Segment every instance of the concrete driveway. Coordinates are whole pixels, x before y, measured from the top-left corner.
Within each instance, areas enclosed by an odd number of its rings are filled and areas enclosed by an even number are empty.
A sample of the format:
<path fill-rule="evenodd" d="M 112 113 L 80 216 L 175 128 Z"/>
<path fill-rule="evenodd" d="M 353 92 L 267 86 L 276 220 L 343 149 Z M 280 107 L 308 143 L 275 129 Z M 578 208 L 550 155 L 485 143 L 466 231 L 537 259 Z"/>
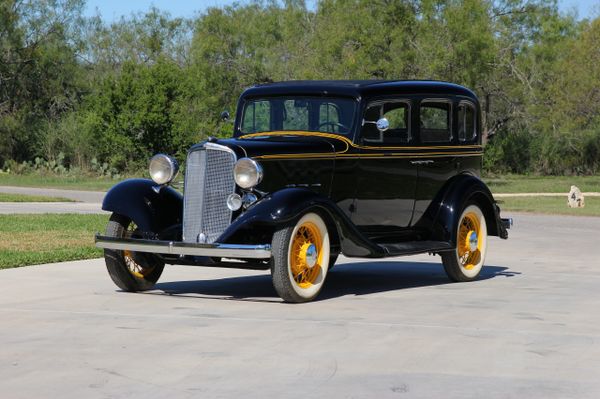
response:
<path fill-rule="evenodd" d="M 477 283 L 449 284 L 436 257 L 420 256 L 382 261 L 342 260 L 329 275 L 326 288 L 317 302 L 297 305 L 279 303 L 267 273 L 177 266 L 167 267 L 156 290 L 139 294 L 120 293 L 108 278 L 101 260 L 64 263 L 0 271 L 0 397 L 5 398 L 285 398 L 599 398 L 600 390 L 600 218 L 515 215 L 515 223 L 509 240 L 489 239 L 488 266 Z"/>

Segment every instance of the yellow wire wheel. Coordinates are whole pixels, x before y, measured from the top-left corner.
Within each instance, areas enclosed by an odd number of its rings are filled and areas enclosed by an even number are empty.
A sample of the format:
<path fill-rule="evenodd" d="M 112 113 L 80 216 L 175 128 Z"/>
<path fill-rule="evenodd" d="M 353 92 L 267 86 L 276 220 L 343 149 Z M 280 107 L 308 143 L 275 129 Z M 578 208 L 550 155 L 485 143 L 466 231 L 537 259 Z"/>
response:
<path fill-rule="evenodd" d="M 304 302 L 314 299 L 320 291 L 324 283 L 328 269 L 330 257 L 330 246 L 329 235 L 326 224 L 317 213 L 307 213 L 296 222 L 294 226 L 283 228 L 275 233 L 273 239 L 273 258 L 271 268 L 274 285 L 279 295 L 288 302 Z"/>
<path fill-rule="evenodd" d="M 139 278 L 143 278 L 150 274 L 154 269 L 154 267 L 144 267 L 138 263 L 135 259 L 134 253 L 128 250 L 123 251 L 123 256 L 125 264 L 129 272 L 134 276 Z"/>
<path fill-rule="evenodd" d="M 484 263 L 487 245 L 487 228 L 485 218 L 481 210 L 478 206 L 473 204 L 466 207 L 460 216 L 457 228 L 457 236 L 456 249 L 451 252 L 442 254 L 442 260 L 446 271 L 449 277 L 455 281 L 469 281 L 477 278 L 482 268 Z"/>
<path fill-rule="evenodd" d="M 156 256 L 152 254 L 139 253 L 127 250 L 122 251 L 118 250 L 105 249 L 104 252 L 105 261 L 108 273 L 115 284 L 124 291 L 139 291 L 151 289 L 155 284 L 159 278 L 164 268 L 164 262 Z M 106 230 L 106 235 L 110 237 L 121 238 L 130 238 L 135 235 L 138 229 L 134 222 L 125 216 L 113 213 L 110 218 Z"/>

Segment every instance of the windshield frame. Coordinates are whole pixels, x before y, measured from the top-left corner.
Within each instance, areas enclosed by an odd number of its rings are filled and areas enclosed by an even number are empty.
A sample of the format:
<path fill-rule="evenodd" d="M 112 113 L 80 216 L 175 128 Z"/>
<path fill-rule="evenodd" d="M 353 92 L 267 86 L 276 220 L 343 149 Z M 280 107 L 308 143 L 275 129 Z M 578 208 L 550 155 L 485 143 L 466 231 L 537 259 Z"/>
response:
<path fill-rule="evenodd" d="M 357 116 L 360 112 L 360 100 L 352 96 L 336 95 L 327 96 L 319 95 L 305 95 L 287 94 L 285 95 L 277 95 L 255 96 L 244 98 L 239 102 L 235 130 L 235 136 L 237 137 L 245 135 L 263 133 L 266 135 L 271 132 L 288 132 L 292 133 L 297 131 L 318 133 L 335 134 L 352 139 L 357 121 Z M 301 129 L 284 129 L 286 128 L 251 131 L 245 131 L 242 129 L 245 116 L 249 104 L 261 101 L 272 101 L 274 100 L 282 101 L 293 100 L 310 100 L 319 102 L 319 109 L 330 100 L 330 102 L 335 104 L 335 101 L 344 101 L 352 105 L 351 115 L 343 119 L 349 121 L 348 130 L 343 132 L 337 131 L 330 131 L 334 129 L 323 128 L 319 130 Z M 279 123 L 284 123 L 282 119 Z"/>

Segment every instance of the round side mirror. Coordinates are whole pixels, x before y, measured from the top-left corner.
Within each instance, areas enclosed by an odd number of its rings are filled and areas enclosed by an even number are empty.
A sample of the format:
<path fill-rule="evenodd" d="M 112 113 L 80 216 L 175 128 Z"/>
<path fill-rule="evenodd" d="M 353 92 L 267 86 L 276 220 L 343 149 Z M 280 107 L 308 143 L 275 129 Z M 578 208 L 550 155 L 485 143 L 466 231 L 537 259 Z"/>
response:
<path fill-rule="evenodd" d="M 379 131 L 382 132 L 383 132 L 389 129 L 389 120 L 388 122 L 387 118 L 381 118 L 376 122 L 376 126 Z"/>
<path fill-rule="evenodd" d="M 225 111 L 222 112 L 220 116 L 221 120 L 225 122 L 229 120 L 230 116 L 229 112 L 225 110 Z"/>

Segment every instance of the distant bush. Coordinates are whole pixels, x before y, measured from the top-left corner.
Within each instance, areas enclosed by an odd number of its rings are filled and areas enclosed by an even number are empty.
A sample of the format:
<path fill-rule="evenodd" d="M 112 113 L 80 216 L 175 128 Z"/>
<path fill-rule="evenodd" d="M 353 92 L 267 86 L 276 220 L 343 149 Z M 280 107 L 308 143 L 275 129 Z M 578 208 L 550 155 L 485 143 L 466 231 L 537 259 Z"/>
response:
<path fill-rule="evenodd" d="M 120 179 L 122 175 L 116 168 L 109 166 L 107 162 L 100 163 L 94 157 L 90 163 L 90 168 L 83 170 L 76 166 L 69 166 L 64 164 L 65 157 L 63 153 L 59 153 L 56 159 L 49 161 L 37 156 L 33 161 L 27 161 L 19 162 L 12 160 L 5 161 L 2 171 L 4 173 L 23 175 L 30 174 L 45 175 L 68 176 L 80 176 L 85 175 L 99 177 L 107 177 L 116 179 Z"/>
<path fill-rule="evenodd" d="M 532 136 L 525 132 L 514 132 L 506 134 L 494 136 L 488 143 L 484 151 L 483 166 L 485 171 L 491 173 L 505 173 L 524 174 L 531 170 L 531 156 Z"/>

